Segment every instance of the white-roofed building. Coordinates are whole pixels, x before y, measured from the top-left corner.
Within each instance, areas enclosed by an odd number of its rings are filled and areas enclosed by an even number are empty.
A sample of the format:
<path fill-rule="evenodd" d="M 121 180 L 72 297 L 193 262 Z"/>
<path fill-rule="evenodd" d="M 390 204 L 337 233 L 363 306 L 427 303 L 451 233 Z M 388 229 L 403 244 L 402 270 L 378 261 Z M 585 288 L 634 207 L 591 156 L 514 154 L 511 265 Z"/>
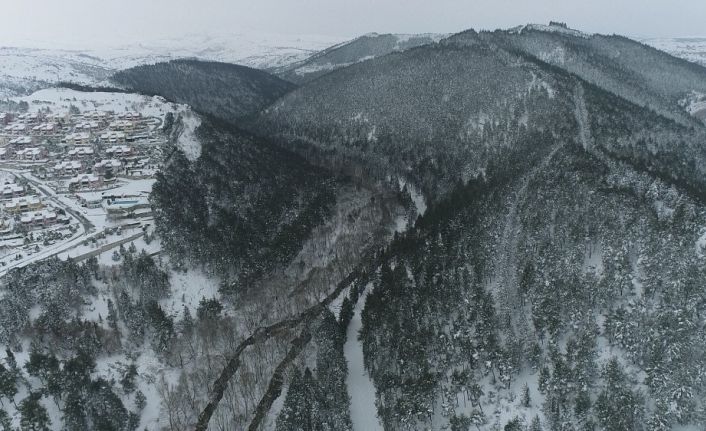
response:
<path fill-rule="evenodd" d="M 132 155 L 132 148 L 128 146 L 122 145 L 115 145 L 106 149 L 105 151 L 108 156 L 117 157 L 124 157 Z"/>
<path fill-rule="evenodd" d="M 6 183 L 0 187 L 0 196 L 4 199 L 9 199 L 15 197 L 22 196 L 25 192 L 24 187 L 13 182 L 14 183 Z"/>
<path fill-rule="evenodd" d="M 100 135 L 101 141 L 105 143 L 124 143 L 126 139 L 126 134 L 121 131 L 109 131 Z"/>
<path fill-rule="evenodd" d="M 108 113 L 104 111 L 100 111 L 96 110 L 97 111 L 92 111 L 84 112 L 82 115 L 84 119 L 90 120 L 94 120 L 98 121 L 107 119 L 108 117 Z"/>
<path fill-rule="evenodd" d="M 21 218 L 20 221 L 23 226 L 48 226 L 54 224 L 58 221 L 57 213 L 48 209 L 44 209 L 46 210 L 25 213 Z"/>
<path fill-rule="evenodd" d="M 97 188 L 102 185 L 102 179 L 98 176 L 91 174 L 81 174 L 69 180 L 69 190 Z"/>
<path fill-rule="evenodd" d="M 76 132 L 66 135 L 64 139 L 67 144 L 80 145 L 86 145 L 90 143 L 90 133 L 84 131 L 82 132 Z"/>
<path fill-rule="evenodd" d="M 93 148 L 89 146 L 76 146 L 67 152 L 68 156 L 73 159 L 78 158 L 83 158 L 89 156 L 93 156 L 94 152 Z"/>
<path fill-rule="evenodd" d="M 35 196 L 23 196 L 21 197 L 14 197 L 8 201 L 4 202 L 2 207 L 4 211 L 10 214 L 16 214 L 25 212 L 30 211 L 36 211 L 42 209 L 44 205 L 39 197 Z"/>
<path fill-rule="evenodd" d="M 10 140 L 9 143 L 10 145 L 21 146 L 31 145 L 33 142 L 32 138 L 28 136 L 20 136 Z"/>
<path fill-rule="evenodd" d="M 94 172 L 100 175 L 104 175 L 109 172 L 113 173 L 118 170 L 122 167 L 122 162 L 116 159 L 104 159 L 94 165 Z"/>
<path fill-rule="evenodd" d="M 45 158 L 47 154 L 46 150 L 44 148 L 34 147 L 28 147 L 16 151 L 15 155 L 18 160 L 32 161 L 37 160 L 41 160 Z"/>
<path fill-rule="evenodd" d="M 5 133 L 11 135 L 21 135 L 25 134 L 28 129 L 26 125 L 24 124 L 12 124 L 5 127 Z"/>
<path fill-rule="evenodd" d="M 135 122 L 130 120 L 116 120 L 109 123 L 109 128 L 113 130 L 120 131 L 130 131 L 134 129 L 135 127 Z"/>
<path fill-rule="evenodd" d="M 54 175 L 57 176 L 74 176 L 79 174 L 83 169 L 83 163 L 79 161 L 75 160 L 66 160 L 58 163 L 53 167 Z"/>
<path fill-rule="evenodd" d="M 83 121 L 85 122 L 80 122 L 74 125 L 74 130 L 77 132 L 88 132 L 99 129 L 100 127 L 99 123 L 96 121 Z"/>
<path fill-rule="evenodd" d="M 45 135 L 50 135 L 56 133 L 57 129 L 57 125 L 54 123 L 43 123 L 32 127 L 32 131 L 34 134 Z"/>

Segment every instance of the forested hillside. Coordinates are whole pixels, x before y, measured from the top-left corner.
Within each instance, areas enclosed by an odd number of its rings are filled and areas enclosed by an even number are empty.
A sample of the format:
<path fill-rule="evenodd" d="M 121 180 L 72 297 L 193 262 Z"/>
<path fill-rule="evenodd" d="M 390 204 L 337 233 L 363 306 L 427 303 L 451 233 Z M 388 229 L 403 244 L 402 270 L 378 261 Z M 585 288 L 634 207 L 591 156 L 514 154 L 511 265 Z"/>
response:
<path fill-rule="evenodd" d="M 164 169 L 158 176 L 152 195 L 152 203 L 158 210 L 156 217 L 157 228 L 165 247 L 179 263 L 205 263 L 238 286 L 247 286 L 250 282 L 280 266 L 286 266 L 294 257 L 312 230 L 329 216 L 336 199 L 337 181 L 325 170 L 313 167 L 300 158 L 265 141 L 256 139 L 223 122 L 204 121 L 197 130 L 196 138 L 202 147 L 199 159 L 191 162 L 179 149 L 174 149 Z"/>
<path fill-rule="evenodd" d="M 121 71 L 111 77 L 112 81 L 133 91 L 150 95 L 160 95 L 173 102 L 190 104 L 198 112 L 229 121 L 255 113 L 292 89 L 294 85 L 262 71 L 243 66 L 224 63 L 189 60 L 173 60 L 173 61 L 135 67 Z"/>
<path fill-rule="evenodd" d="M 614 116 L 600 116 L 602 124 L 592 123 L 600 144 L 616 155 L 691 184 L 703 184 L 704 127 L 677 104 L 678 99 L 699 88 L 706 80 L 695 79 L 697 72 L 667 55 L 668 59 L 683 69 L 669 69 L 675 74 L 685 69 L 685 78 L 669 86 L 669 96 L 663 96 L 659 105 L 681 119 L 678 123 L 636 103 L 617 96 L 611 81 L 598 80 L 597 84 L 588 86 L 582 75 L 576 76 L 508 46 L 508 33 L 480 34 L 470 31 L 445 40 L 440 43 L 386 56 L 334 72 L 288 94 L 265 111 L 253 128 L 257 133 L 266 133 L 290 142 L 290 147 L 314 161 L 322 160 L 349 169 L 353 165 L 368 175 L 385 177 L 391 173 L 411 178 L 431 197 L 443 194 L 459 181 L 467 181 L 481 173 L 488 161 L 515 145 L 522 145 L 522 140 L 530 131 L 564 130 L 566 114 L 575 110 L 577 86 L 596 88 L 588 94 L 601 100 L 588 101 L 588 110 L 597 105 L 613 112 Z M 652 85 L 650 80 L 640 79 L 645 94 L 663 95 L 668 84 Z M 614 65 L 604 62 L 594 66 L 609 77 Z M 629 80 L 621 89 L 628 94 L 632 85 Z M 633 42 L 639 49 L 653 50 Z M 551 38 L 569 37 L 550 33 Z"/>
<path fill-rule="evenodd" d="M 589 35 L 555 26 L 534 26 L 530 25 L 507 31 L 483 32 L 465 32 L 451 37 L 448 42 L 476 44 L 478 39 L 489 41 L 507 49 L 525 53 L 578 76 L 585 80 L 632 102 L 683 122 L 688 120 L 678 102 L 693 92 L 700 94 L 706 93 L 706 68 L 702 67 L 622 36 Z"/>
<path fill-rule="evenodd" d="M 462 33 L 441 42 L 357 64 L 326 75 L 290 93 L 265 111 L 252 128 L 275 135 L 314 163 L 346 167 L 361 176 L 406 178 L 419 185 L 434 204 L 410 233 L 396 240 L 382 257 L 375 276 L 358 279 L 357 286 L 369 284 L 361 331 L 366 363 L 377 391 L 377 410 L 385 429 L 588 429 L 629 430 L 703 427 L 705 387 L 696 370 L 704 368 L 701 311 L 704 307 L 703 232 L 706 226 L 705 197 L 706 135 L 702 123 L 691 116 L 680 101 L 702 91 L 704 70 L 621 37 L 586 36 L 574 31 L 544 31 L 532 27 L 520 32 Z M 555 44 L 570 44 L 583 60 L 557 62 L 528 48 L 554 49 Z"/>
<path fill-rule="evenodd" d="M 274 69 L 273 72 L 285 80 L 300 84 L 311 81 L 327 73 L 359 62 L 386 55 L 390 53 L 428 44 L 438 41 L 443 36 L 431 34 L 378 34 L 374 33 L 361 36 L 351 41 L 336 45 L 317 53 L 306 59 L 279 69 Z"/>

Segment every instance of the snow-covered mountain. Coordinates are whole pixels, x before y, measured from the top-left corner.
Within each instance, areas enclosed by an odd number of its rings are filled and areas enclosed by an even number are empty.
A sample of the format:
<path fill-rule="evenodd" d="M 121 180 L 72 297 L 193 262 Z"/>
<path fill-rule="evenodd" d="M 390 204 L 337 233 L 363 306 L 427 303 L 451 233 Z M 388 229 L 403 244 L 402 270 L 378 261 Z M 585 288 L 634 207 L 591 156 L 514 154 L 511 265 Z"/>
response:
<path fill-rule="evenodd" d="M 342 38 L 326 36 L 255 34 L 220 34 L 216 35 L 193 35 L 180 38 L 162 39 L 144 43 L 113 46 L 68 46 L 43 44 L 32 41 L 13 47 L 0 47 L 0 98 L 26 94 L 60 81 L 70 81 L 85 84 L 99 84 L 116 71 L 136 66 L 181 58 L 192 58 L 233 63 L 264 69 L 282 68 L 290 64 L 299 62 L 324 49 L 342 42 Z"/>
<path fill-rule="evenodd" d="M 363 61 L 412 48 L 437 42 L 448 35 L 442 34 L 384 34 L 370 33 L 352 40 L 333 46 L 299 62 L 272 70 L 281 77 L 292 82 L 301 83 L 310 81 L 328 72 Z"/>
<path fill-rule="evenodd" d="M 641 39 L 642 42 L 678 57 L 706 66 L 706 37 L 694 37 L 692 38 L 655 38 Z"/>

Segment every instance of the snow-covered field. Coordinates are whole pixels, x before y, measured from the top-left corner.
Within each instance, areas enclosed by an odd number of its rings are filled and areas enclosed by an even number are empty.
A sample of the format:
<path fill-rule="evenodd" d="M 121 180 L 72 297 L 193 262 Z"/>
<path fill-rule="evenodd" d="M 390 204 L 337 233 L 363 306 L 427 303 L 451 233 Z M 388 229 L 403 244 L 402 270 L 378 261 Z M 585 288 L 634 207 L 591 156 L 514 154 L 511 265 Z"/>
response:
<path fill-rule="evenodd" d="M 83 112 L 97 110 L 119 113 L 129 111 L 138 112 L 145 116 L 163 118 L 167 112 L 173 112 L 179 109 L 187 109 L 182 105 L 173 104 L 158 96 L 151 97 L 135 94 L 107 92 L 83 92 L 61 88 L 47 88 L 35 92 L 30 95 L 11 98 L 16 102 L 27 102 L 29 106 L 29 112 L 37 112 L 49 108 L 53 113 L 60 114 L 68 113 L 70 106 L 74 106 Z"/>

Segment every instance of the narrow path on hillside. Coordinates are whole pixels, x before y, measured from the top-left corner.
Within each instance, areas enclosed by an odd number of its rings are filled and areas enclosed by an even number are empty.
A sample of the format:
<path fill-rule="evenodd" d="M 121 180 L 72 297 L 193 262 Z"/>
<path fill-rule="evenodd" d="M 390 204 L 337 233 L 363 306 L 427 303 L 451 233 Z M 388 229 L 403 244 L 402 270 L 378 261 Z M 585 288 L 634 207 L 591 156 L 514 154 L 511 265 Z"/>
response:
<path fill-rule="evenodd" d="M 507 214 L 505 217 L 501 239 L 498 245 L 495 263 L 495 275 L 493 284 L 495 289 L 501 293 L 497 298 L 501 317 L 505 318 L 502 324 L 509 323 L 520 338 L 527 338 L 533 331 L 524 309 L 520 308 L 519 278 L 518 255 L 519 240 L 522 234 L 522 225 L 518 217 L 518 209 L 527 199 L 528 184 L 543 170 L 549 165 L 555 155 L 566 143 L 562 142 L 555 145 L 543 159 L 525 175 L 521 178 L 519 186 L 511 199 Z"/>

